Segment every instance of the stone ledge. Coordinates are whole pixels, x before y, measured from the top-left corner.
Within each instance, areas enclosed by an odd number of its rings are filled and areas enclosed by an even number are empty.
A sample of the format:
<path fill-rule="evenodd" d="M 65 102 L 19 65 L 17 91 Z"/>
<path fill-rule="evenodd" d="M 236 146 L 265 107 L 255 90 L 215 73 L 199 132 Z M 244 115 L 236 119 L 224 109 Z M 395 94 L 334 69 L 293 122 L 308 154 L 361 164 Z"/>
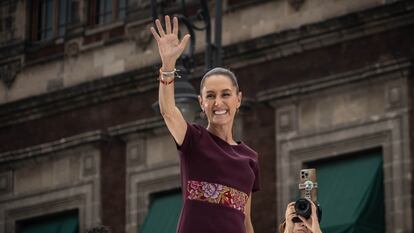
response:
<path fill-rule="evenodd" d="M 368 78 L 375 78 L 380 75 L 393 72 L 400 72 L 400 75 L 407 75 L 409 71 L 412 67 L 412 63 L 405 59 L 398 59 L 375 64 L 364 68 L 355 70 L 326 77 L 315 80 L 300 83 L 272 89 L 260 92 L 257 95 L 257 100 L 260 102 L 264 102 L 268 101 L 281 99 L 286 98 L 291 96 L 314 92 L 324 89 L 345 84 L 350 83 L 356 82 L 364 80 Z"/>
<path fill-rule="evenodd" d="M 26 148 L 13 151 L 3 152 L 5 153 L 0 153 L 0 164 L 7 163 L 15 161 L 34 157 L 42 155 L 48 154 L 59 151 L 69 148 L 82 145 L 88 143 L 99 141 L 105 138 L 104 134 L 99 130 L 94 131 L 81 134 L 46 143 Z"/>
<path fill-rule="evenodd" d="M 0 153 L 0 164 L 7 163 L 52 153 L 74 147 L 99 141 L 105 140 L 109 137 L 113 137 L 126 136 L 130 134 L 137 133 L 150 130 L 154 130 L 155 134 L 157 129 L 163 130 L 165 127 L 165 123 L 161 117 L 153 117 L 127 123 L 111 127 L 104 131 L 99 130 L 88 132 L 81 134 L 33 146 L 22 149 Z"/>
<path fill-rule="evenodd" d="M 414 2 L 406 1 L 400 1 L 393 4 L 390 4 L 330 19 L 325 21 L 307 25 L 301 27 L 272 34 L 251 40 L 228 46 L 223 51 L 223 60 L 228 64 L 232 64 L 232 68 L 255 64 L 281 58 L 311 50 L 321 48 L 378 33 L 397 28 L 414 24 Z"/>
<path fill-rule="evenodd" d="M 163 127 L 166 125 L 161 117 L 154 117 L 152 118 L 143 119 L 132 122 L 130 122 L 112 127 L 108 127 L 108 135 L 113 137 L 117 136 L 121 136 L 137 132 L 154 129 Z"/>

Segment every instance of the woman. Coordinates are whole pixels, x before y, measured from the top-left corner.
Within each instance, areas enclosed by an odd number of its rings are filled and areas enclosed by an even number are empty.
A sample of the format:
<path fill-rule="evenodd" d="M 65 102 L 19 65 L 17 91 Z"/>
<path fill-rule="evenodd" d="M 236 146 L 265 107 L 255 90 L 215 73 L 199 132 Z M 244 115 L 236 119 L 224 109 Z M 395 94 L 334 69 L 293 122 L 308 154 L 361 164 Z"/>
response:
<path fill-rule="evenodd" d="M 177 233 L 254 233 L 250 217 L 251 205 L 251 192 L 259 190 L 259 170 L 257 158 L 257 153 L 241 142 L 237 142 L 233 139 L 232 130 L 234 118 L 241 104 L 242 94 L 239 90 L 236 77 L 228 70 L 221 68 L 216 68 L 205 74 L 201 82 L 199 100 L 201 109 L 208 119 L 208 128 L 195 124 L 188 124 L 175 104 L 174 95 L 175 64 L 189 41 L 189 34 L 185 35 L 180 43 L 178 36 L 178 19 L 174 17 L 172 26 L 170 16 L 165 16 L 165 32 L 159 20 L 155 21 L 158 31 L 151 27 L 152 33 L 157 42 L 162 63 L 160 71 L 159 98 L 160 110 L 165 122 L 177 145 L 180 154 L 181 178 L 183 194 L 183 207 L 177 229 Z"/>
<path fill-rule="evenodd" d="M 311 215 L 308 220 L 301 216 L 296 214 L 295 209 L 295 202 L 292 202 L 288 204 L 285 214 L 285 220 L 279 227 L 279 233 L 322 233 L 320 227 L 315 204 L 311 202 L 312 207 L 311 205 L 312 212 L 311 210 Z M 297 216 L 300 220 L 301 221 L 294 221 L 294 220 Z"/>

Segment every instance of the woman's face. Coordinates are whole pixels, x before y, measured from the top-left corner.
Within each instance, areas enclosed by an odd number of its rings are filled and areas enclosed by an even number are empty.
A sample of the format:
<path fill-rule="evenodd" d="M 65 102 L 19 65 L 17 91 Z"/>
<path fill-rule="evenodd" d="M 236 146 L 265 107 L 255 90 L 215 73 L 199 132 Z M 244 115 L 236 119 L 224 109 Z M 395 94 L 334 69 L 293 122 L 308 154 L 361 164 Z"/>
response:
<path fill-rule="evenodd" d="M 237 93 L 236 87 L 233 84 L 230 78 L 224 75 L 211 75 L 205 79 L 204 84 L 201 91 L 201 96 L 199 96 L 200 105 L 202 109 L 205 113 L 207 117 L 210 124 L 215 125 L 219 125 L 232 124 L 235 115 L 237 110 L 240 106 L 241 102 L 241 92 Z"/>
<path fill-rule="evenodd" d="M 312 233 L 304 224 L 303 222 L 297 222 L 299 223 L 294 223 L 293 232 L 294 233 Z"/>

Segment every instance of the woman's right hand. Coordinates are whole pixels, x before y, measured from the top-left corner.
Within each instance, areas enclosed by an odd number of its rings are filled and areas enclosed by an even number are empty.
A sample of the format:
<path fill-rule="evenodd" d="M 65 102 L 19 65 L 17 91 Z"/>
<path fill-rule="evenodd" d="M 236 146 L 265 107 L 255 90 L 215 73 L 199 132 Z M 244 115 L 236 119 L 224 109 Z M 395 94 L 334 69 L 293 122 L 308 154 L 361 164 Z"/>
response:
<path fill-rule="evenodd" d="M 295 202 L 292 202 L 287 205 L 287 206 L 285 214 L 285 223 L 286 221 L 285 233 L 293 233 L 294 224 L 293 219 L 293 218 L 297 216 L 295 210 Z"/>
<path fill-rule="evenodd" d="M 158 44 L 159 53 L 161 58 L 162 64 L 162 71 L 170 71 L 174 70 L 176 60 L 180 57 L 184 50 L 189 40 L 190 36 L 191 35 L 187 34 L 182 38 L 181 43 L 178 37 L 178 32 L 179 28 L 177 16 L 173 18 L 173 27 L 171 27 L 171 21 L 168 15 L 165 18 L 166 30 L 164 31 L 159 19 L 158 18 L 155 22 L 159 33 L 151 26 L 151 31 Z"/>

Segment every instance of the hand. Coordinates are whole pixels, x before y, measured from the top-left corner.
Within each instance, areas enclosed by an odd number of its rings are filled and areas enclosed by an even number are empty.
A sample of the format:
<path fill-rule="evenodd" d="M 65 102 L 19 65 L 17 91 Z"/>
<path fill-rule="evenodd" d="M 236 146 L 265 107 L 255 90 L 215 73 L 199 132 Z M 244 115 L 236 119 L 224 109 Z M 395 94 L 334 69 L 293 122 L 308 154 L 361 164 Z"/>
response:
<path fill-rule="evenodd" d="M 285 214 L 285 223 L 286 221 L 285 233 L 293 233 L 294 224 L 293 222 L 293 218 L 297 216 L 295 210 L 295 202 L 292 202 L 287 205 L 287 206 Z"/>
<path fill-rule="evenodd" d="M 179 25 L 178 24 L 178 20 L 175 16 L 173 19 L 173 28 L 171 28 L 171 23 L 169 15 L 165 16 L 166 31 L 164 31 L 158 18 L 155 22 L 159 33 L 158 34 L 154 28 L 155 27 L 151 27 L 151 31 L 158 44 L 159 52 L 163 66 L 162 69 L 165 71 L 171 71 L 174 69 L 176 61 L 181 55 L 185 48 L 189 40 L 190 36 L 189 34 L 186 34 L 180 42 L 178 36 Z"/>
<path fill-rule="evenodd" d="M 305 219 L 304 217 L 298 215 L 298 216 L 309 230 L 313 233 L 322 233 L 320 227 L 317 214 L 317 210 L 315 205 L 311 200 L 311 215 L 309 219 Z"/>

